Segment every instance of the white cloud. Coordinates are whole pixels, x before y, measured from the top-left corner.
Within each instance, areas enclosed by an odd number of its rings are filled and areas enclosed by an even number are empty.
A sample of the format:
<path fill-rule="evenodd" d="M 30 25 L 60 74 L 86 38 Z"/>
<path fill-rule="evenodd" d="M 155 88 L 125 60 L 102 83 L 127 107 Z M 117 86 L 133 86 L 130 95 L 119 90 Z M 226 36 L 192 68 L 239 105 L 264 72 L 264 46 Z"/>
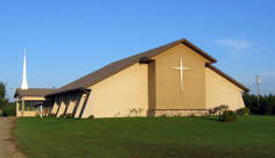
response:
<path fill-rule="evenodd" d="M 221 40 L 217 40 L 217 43 L 221 45 L 230 47 L 237 50 L 242 50 L 248 48 L 250 48 L 252 45 L 249 41 L 245 40 L 240 40 L 224 39 L 219 39 Z"/>

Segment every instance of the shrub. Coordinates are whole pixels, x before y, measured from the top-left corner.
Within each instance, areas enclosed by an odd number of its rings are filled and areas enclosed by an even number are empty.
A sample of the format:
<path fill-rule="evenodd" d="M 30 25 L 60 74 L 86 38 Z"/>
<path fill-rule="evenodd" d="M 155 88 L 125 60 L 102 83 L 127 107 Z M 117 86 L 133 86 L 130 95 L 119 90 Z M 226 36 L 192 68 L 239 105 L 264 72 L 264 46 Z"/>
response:
<path fill-rule="evenodd" d="M 221 116 L 221 114 L 225 111 L 229 109 L 229 106 L 227 105 L 219 105 L 221 106 L 217 106 L 213 108 L 208 110 L 208 114 L 211 115 L 219 114 L 217 115 Z"/>
<path fill-rule="evenodd" d="M 74 118 L 74 115 L 71 113 L 70 113 L 66 115 L 66 118 Z"/>
<path fill-rule="evenodd" d="M 41 118 L 40 114 L 38 112 L 38 115 L 37 113 L 35 117 L 40 118 Z"/>
<path fill-rule="evenodd" d="M 247 116 L 248 116 L 250 112 L 249 108 L 245 108 L 247 107 L 236 110 L 236 112 L 238 115 Z"/>
<path fill-rule="evenodd" d="M 66 115 L 63 114 L 58 117 L 59 118 L 66 118 Z"/>
<path fill-rule="evenodd" d="M 166 118 L 167 117 L 166 114 L 163 114 L 159 116 L 162 118 Z"/>
<path fill-rule="evenodd" d="M 55 114 L 51 113 L 47 115 L 49 116 L 47 117 L 51 118 L 55 118 L 57 116 Z"/>
<path fill-rule="evenodd" d="M 224 111 L 222 117 L 221 116 L 222 120 L 222 121 L 227 122 L 234 122 L 235 121 L 237 116 L 235 112 L 231 110 L 227 110 L 229 111 Z"/>
<path fill-rule="evenodd" d="M 94 119 L 94 115 L 89 115 L 91 116 L 87 117 L 87 119 Z"/>

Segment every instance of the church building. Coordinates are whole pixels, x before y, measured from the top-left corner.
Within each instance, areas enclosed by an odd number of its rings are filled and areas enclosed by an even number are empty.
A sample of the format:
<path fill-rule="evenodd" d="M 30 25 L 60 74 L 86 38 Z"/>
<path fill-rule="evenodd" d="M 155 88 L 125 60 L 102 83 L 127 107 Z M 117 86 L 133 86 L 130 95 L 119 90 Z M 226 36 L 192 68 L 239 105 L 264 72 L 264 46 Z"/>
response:
<path fill-rule="evenodd" d="M 57 117 L 69 114 L 76 118 L 82 118 L 93 117 L 97 118 L 110 117 L 161 116 L 193 116 L 206 115 L 209 109 L 222 105 L 228 105 L 230 109 L 234 110 L 245 107 L 242 97 L 242 93 L 250 90 L 212 65 L 218 61 L 211 56 L 187 40 L 182 39 L 121 60 L 112 63 L 96 71 L 66 85 L 59 89 L 51 90 L 49 93 L 42 95 L 49 104 L 50 113 L 56 115 Z"/>

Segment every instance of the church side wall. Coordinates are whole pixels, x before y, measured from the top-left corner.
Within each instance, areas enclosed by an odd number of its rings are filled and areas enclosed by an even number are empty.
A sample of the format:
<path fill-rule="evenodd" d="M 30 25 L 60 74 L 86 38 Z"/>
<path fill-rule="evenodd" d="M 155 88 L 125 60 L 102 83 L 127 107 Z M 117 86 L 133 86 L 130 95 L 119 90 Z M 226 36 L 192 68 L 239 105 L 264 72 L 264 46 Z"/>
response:
<path fill-rule="evenodd" d="M 223 104 L 223 105 L 227 105 L 231 108 L 230 109 L 234 110 L 245 107 L 242 97 L 242 94 L 243 90 L 238 87 L 237 86 L 218 74 L 214 71 L 209 68 L 206 68 L 206 105 L 208 109 L 216 107 Z"/>
<path fill-rule="evenodd" d="M 148 64 L 141 64 L 137 63 L 117 73 L 112 76 L 105 79 L 90 87 L 91 91 L 87 103 L 85 110 L 82 117 L 84 118 L 90 116 L 88 115 L 92 115 L 95 117 L 119 117 L 142 116 L 146 116 L 148 108 Z"/>
<path fill-rule="evenodd" d="M 205 63 L 208 62 L 207 60 L 183 44 L 178 44 L 178 45 L 154 57 L 155 61 L 155 80 L 156 84 L 155 89 L 155 97 L 155 109 L 171 109 L 173 110 L 178 109 L 183 109 L 187 110 L 192 109 L 205 109 L 205 72 Z M 179 70 L 172 69 L 175 67 L 179 67 L 181 57 L 183 61 L 183 66 L 190 69 L 183 71 L 183 81 L 184 89 L 182 94 L 181 87 Z"/>

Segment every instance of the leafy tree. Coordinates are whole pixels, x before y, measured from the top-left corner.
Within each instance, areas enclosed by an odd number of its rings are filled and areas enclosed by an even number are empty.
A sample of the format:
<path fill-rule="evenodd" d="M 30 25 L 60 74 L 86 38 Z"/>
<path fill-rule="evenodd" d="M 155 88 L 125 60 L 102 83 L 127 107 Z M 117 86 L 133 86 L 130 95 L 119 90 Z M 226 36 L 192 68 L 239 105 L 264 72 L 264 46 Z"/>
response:
<path fill-rule="evenodd" d="M 5 98 L 6 93 L 5 84 L 1 82 L 0 83 L 0 100 Z"/>
<path fill-rule="evenodd" d="M 1 82 L 0 83 L 0 110 L 3 109 L 4 106 L 8 104 L 8 100 L 6 99 L 5 98 L 6 93 L 5 84 Z"/>
<path fill-rule="evenodd" d="M 258 97 L 256 95 L 245 93 L 243 96 L 244 102 L 246 107 L 250 109 L 250 111 L 252 114 L 267 115 L 275 115 L 275 95 L 269 94 L 270 95 L 260 96 L 258 100 Z"/>
<path fill-rule="evenodd" d="M 15 103 L 11 103 L 7 100 L 9 99 L 4 98 L 6 97 L 6 87 L 4 83 L 2 82 L 0 82 L 0 109 L 1 115 L 6 116 L 14 116 L 16 113 L 16 108 Z"/>

